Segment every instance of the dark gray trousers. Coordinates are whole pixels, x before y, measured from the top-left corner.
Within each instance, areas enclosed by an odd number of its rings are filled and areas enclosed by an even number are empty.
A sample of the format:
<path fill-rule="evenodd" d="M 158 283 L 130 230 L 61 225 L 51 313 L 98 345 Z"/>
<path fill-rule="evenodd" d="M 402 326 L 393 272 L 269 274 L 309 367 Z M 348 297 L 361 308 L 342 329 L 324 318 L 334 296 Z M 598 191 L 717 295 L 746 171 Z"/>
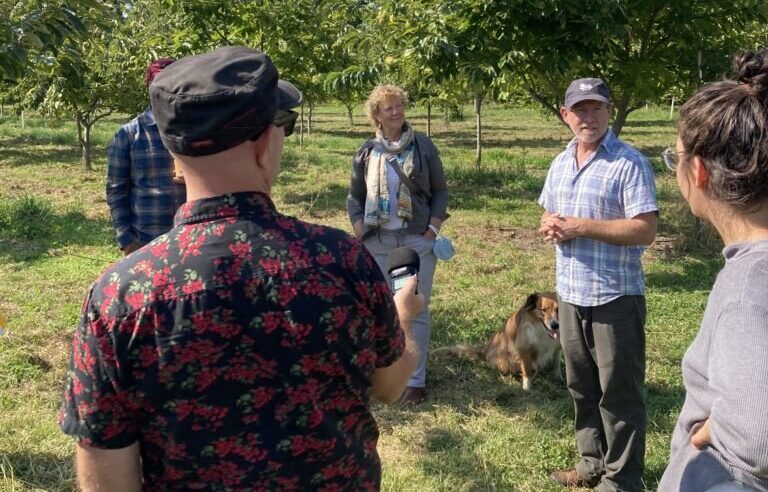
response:
<path fill-rule="evenodd" d="M 603 305 L 590 307 L 577 306 L 561 301 L 559 307 L 560 332 L 565 362 L 567 386 L 575 404 L 575 432 L 578 450 L 581 458 L 576 468 L 582 478 L 592 480 L 602 476 L 598 491 L 643 491 L 642 477 L 644 466 L 646 415 L 644 396 L 645 358 L 645 336 L 646 306 L 644 296 L 623 296 Z"/>

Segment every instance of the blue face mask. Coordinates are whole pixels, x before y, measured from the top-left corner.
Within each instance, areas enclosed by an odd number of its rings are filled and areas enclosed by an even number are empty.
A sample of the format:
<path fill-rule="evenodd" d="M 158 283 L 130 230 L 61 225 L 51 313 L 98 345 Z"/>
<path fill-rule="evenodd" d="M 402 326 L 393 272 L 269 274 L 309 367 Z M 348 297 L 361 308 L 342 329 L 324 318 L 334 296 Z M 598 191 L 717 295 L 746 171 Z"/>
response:
<path fill-rule="evenodd" d="M 449 261 L 455 254 L 455 249 L 450 239 L 446 237 L 441 235 L 436 238 L 433 247 L 433 251 L 436 257 L 440 260 Z"/>

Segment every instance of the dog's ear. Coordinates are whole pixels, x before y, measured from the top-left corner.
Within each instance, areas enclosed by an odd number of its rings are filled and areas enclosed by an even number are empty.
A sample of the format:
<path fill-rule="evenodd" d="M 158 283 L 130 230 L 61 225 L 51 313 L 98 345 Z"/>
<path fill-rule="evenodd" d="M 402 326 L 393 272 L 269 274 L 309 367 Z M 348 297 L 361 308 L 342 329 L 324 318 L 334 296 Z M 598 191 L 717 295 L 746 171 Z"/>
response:
<path fill-rule="evenodd" d="M 524 305 L 523 309 L 527 311 L 530 310 L 536 309 L 537 307 L 538 302 L 539 298 L 539 294 L 537 293 L 533 293 L 528 296 Z"/>

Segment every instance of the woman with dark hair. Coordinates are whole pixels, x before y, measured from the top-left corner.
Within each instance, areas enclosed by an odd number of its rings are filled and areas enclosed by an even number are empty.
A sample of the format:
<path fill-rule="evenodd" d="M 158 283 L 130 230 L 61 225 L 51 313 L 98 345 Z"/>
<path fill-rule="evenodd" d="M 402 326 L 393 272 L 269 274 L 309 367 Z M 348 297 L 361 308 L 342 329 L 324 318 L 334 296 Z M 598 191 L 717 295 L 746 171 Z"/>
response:
<path fill-rule="evenodd" d="M 672 438 L 670 462 L 658 487 L 661 492 L 697 492 L 710 490 L 768 490 L 768 50 L 738 54 L 733 61 L 737 79 L 714 83 L 702 88 L 681 107 L 676 148 L 664 152 L 665 164 L 675 172 L 679 187 L 693 214 L 710 222 L 724 241 L 725 264 L 715 280 L 698 334 L 684 356 L 682 367 L 686 398 Z"/>
<path fill-rule="evenodd" d="M 404 90 L 394 85 L 381 85 L 374 88 L 365 105 L 367 116 L 376 129 L 376 137 L 366 141 L 358 151 L 353 161 L 347 205 L 348 212 L 355 236 L 364 243 L 385 275 L 388 253 L 396 248 L 404 246 L 415 250 L 419 256 L 418 291 L 424 294 L 426 302 L 424 309 L 413 321 L 413 333 L 420 352 L 418 367 L 410 378 L 403 399 L 405 403 L 419 404 L 426 396 L 425 372 L 430 333 L 430 317 L 428 306 L 437 258 L 433 250 L 442 222 L 449 216 L 446 212 L 448 196 L 443 167 L 437 149 L 428 136 L 415 132 L 405 118 L 405 109 L 408 97 Z"/>

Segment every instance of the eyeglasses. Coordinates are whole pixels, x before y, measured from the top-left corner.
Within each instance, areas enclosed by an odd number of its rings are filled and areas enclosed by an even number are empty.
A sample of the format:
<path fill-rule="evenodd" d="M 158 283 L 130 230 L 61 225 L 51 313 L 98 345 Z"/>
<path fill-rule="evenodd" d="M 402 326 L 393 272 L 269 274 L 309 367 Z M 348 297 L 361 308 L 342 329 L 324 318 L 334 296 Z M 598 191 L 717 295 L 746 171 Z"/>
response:
<path fill-rule="evenodd" d="M 678 151 L 674 148 L 670 147 L 663 151 L 662 154 L 663 161 L 666 166 L 670 171 L 675 172 L 680 161 L 680 155 L 685 155 L 686 152 Z"/>
<path fill-rule="evenodd" d="M 292 135 L 298 115 L 298 113 L 293 111 L 287 110 L 278 110 L 275 115 L 273 121 L 273 125 L 284 128 L 285 137 Z"/>

